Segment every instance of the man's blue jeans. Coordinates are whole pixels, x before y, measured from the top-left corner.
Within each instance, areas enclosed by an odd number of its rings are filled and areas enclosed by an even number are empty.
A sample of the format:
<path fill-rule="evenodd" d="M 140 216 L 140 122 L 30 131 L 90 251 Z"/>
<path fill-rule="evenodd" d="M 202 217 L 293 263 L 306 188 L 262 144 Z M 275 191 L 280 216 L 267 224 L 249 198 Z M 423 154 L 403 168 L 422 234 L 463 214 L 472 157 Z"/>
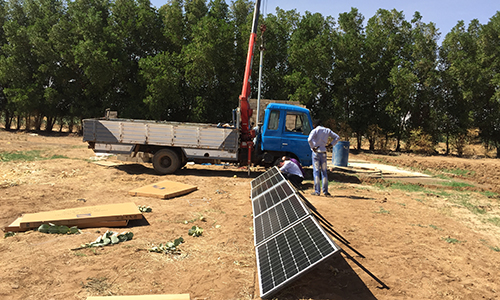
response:
<path fill-rule="evenodd" d="M 326 153 L 322 153 L 312 152 L 313 169 L 314 185 L 315 192 L 320 195 L 321 185 L 322 187 L 323 194 L 328 194 L 328 186 L 327 163 L 327 157 Z"/>

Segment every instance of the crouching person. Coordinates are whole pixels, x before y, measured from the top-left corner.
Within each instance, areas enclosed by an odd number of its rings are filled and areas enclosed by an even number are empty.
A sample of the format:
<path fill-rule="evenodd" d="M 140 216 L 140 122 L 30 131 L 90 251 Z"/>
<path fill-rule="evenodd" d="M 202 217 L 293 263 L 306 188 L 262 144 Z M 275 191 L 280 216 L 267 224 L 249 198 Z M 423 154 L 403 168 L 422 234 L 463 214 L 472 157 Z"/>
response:
<path fill-rule="evenodd" d="M 279 162 L 278 166 L 281 172 L 287 180 L 288 179 L 297 189 L 301 189 L 301 185 L 304 178 L 303 172 L 301 169 L 300 165 L 292 161 L 287 157 L 283 157 L 285 158 Z"/>

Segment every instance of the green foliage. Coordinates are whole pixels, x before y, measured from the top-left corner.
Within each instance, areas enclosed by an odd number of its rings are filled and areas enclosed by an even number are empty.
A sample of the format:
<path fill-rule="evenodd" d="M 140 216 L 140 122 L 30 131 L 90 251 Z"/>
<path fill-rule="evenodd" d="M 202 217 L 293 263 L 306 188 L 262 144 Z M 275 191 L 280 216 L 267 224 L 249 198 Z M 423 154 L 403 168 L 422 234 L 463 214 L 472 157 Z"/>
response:
<path fill-rule="evenodd" d="M 380 210 L 375 212 L 375 213 L 384 214 L 390 214 L 390 211 L 386 210 L 382 207 L 380 207 Z"/>
<path fill-rule="evenodd" d="M 139 211 L 144 212 L 152 212 L 152 208 L 150 206 L 140 205 L 138 207 Z"/>
<path fill-rule="evenodd" d="M 464 241 L 460 241 L 457 239 L 449 237 L 442 237 L 442 240 L 446 241 L 447 243 L 454 244 L 460 244 L 466 242 Z"/>
<path fill-rule="evenodd" d="M 398 182 L 386 182 L 385 185 L 376 184 L 380 187 L 378 188 L 387 188 L 396 189 L 408 192 L 424 192 L 428 191 L 422 186 L 417 184 L 413 184 Z"/>
<path fill-rule="evenodd" d="M 93 242 L 88 243 L 81 245 L 78 249 L 84 248 L 101 247 L 121 243 L 119 242 L 124 242 L 132 239 L 134 235 L 133 234 L 132 232 L 125 232 L 119 233 L 111 231 L 107 231 L 106 233 L 101 236 L 100 236 Z"/>
<path fill-rule="evenodd" d="M 0 161 L 6 162 L 13 161 L 32 161 L 45 160 L 67 158 L 69 158 L 63 155 L 55 155 L 48 157 L 46 157 L 42 156 L 42 151 L 40 150 L 30 150 L 28 151 L 5 152 L 0 152 Z"/>
<path fill-rule="evenodd" d="M 4 238 L 6 238 L 11 237 L 16 235 L 16 234 L 15 232 L 11 232 L 9 231 L 4 233 Z"/>
<path fill-rule="evenodd" d="M 422 154 L 435 154 L 434 144 L 432 136 L 424 132 L 423 132 L 422 128 L 418 128 L 410 131 L 410 135 L 406 143 L 406 147 L 408 151 L 410 151 Z"/>
<path fill-rule="evenodd" d="M 478 215 L 482 215 L 486 214 L 487 210 L 485 207 L 472 203 L 470 198 L 470 194 L 463 194 L 462 193 L 454 195 L 454 197 L 450 198 L 450 201 L 462 206 L 467 209 L 473 213 Z"/>
<path fill-rule="evenodd" d="M 70 227 L 63 225 L 57 225 L 49 223 L 47 224 L 43 224 L 38 227 L 37 231 L 44 233 L 55 234 L 75 234 L 80 233 L 80 230 L 75 226 Z"/>
<path fill-rule="evenodd" d="M 457 168 L 459 169 L 440 169 L 441 172 L 448 173 L 458 176 L 463 177 L 468 177 L 473 176 L 475 175 L 475 171 L 465 170 L 467 169 L 463 169 Z"/>
<path fill-rule="evenodd" d="M 153 252 L 167 254 L 180 254 L 181 250 L 177 247 L 181 244 L 184 243 L 184 239 L 181 237 L 178 238 L 173 241 L 174 242 L 170 241 L 164 244 L 160 244 L 159 246 L 152 246 L 154 247 L 148 249 L 149 252 Z"/>
<path fill-rule="evenodd" d="M 231 109 L 237 107 L 243 78 L 254 3 L 244 0 L 227 3 L 221 0 L 170 1 L 157 10 L 147 1 L 123 0 L 85 0 L 79 1 L 47 0 L 1 1 L 0 10 L 0 110 L 7 128 L 11 128 L 13 120 L 25 120 L 28 128 L 38 130 L 46 123 L 45 130 L 51 131 L 56 121 L 65 118 L 73 120 L 101 116 L 105 109 L 118 110 L 121 117 L 220 123 L 231 120 Z M 265 50 L 262 93 L 265 98 L 298 100 L 309 108 L 313 116 L 349 129 L 346 137 L 356 136 L 359 150 L 364 138 L 368 137 L 371 150 L 384 149 L 388 145 L 375 142 L 390 138 L 397 139 L 396 151 L 401 151 L 401 142 L 407 141 L 410 151 L 433 153 L 434 143 L 442 136 L 447 144 L 447 153 L 453 150 L 462 155 L 469 140 L 467 134 L 470 129 L 477 128 L 482 142 L 491 147 L 500 148 L 500 55 L 499 36 L 500 12 L 493 15 L 485 25 L 473 19 L 468 26 L 461 20 L 446 36 L 440 49 L 437 44 L 439 34 L 433 22 L 425 23 L 418 12 L 407 21 L 402 11 L 381 9 L 365 23 L 365 17 L 355 8 L 332 17 L 307 12 L 302 16 L 295 11 L 278 10 L 259 19 L 268 26 L 263 38 Z M 256 75 L 253 71 L 251 90 L 256 95 Z M 258 59 L 254 59 L 252 68 L 258 70 Z"/>
<path fill-rule="evenodd" d="M 487 222 L 499 227 L 500 227 L 500 218 L 498 217 L 493 217 L 495 218 L 491 218 L 487 219 Z"/>
<path fill-rule="evenodd" d="M 203 233 L 203 229 L 197 226 L 193 226 L 192 228 L 188 230 L 188 234 L 191 236 L 196 237 L 200 237 Z"/>

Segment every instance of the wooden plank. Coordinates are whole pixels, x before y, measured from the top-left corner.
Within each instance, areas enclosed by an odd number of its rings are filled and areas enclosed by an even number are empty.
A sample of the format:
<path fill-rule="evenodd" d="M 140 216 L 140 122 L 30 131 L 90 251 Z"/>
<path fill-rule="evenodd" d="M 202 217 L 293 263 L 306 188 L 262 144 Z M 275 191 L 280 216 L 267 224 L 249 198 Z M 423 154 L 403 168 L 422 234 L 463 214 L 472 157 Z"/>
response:
<path fill-rule="evenodd" d="M 174 294 L 166 295 L 168 294 L 164 294 L 162 295 L 141 295 L 119 296 L 91 296 L 87 297 L 87 300 L 98 300 L 102 299 L 119 300 L 190 300 L 190 295 L 188 294 Z"/>
<path fill-rule="evenodd" d="M 164 199 L 172 198 L 189 193 L 197 189 L 197 187 L 190 185 L 177 182 L 170 181 L 166 180 L 168 181 L 163 181 L 149 185 L 129 191 L 129 194 L 133 196 L 154 197 Z"/>
<path fill-rule="evenodd" d="M 114 221 L 126 221 L 144 218 L 142 214 L 133 202 L 128 203 L 112 204 L 96 206 L 91 206 L 44 212 L 29 214 L 25 214 L 20 222 L 20 228 L 36 228 L 42 224 L 47 223 L 52 223 L 57 225 L 97 227 L 107 227 L 97 225 L 110 224 L 120 224 L 117 226 L 122 226 L 123 223 L 117 223 Z"/>

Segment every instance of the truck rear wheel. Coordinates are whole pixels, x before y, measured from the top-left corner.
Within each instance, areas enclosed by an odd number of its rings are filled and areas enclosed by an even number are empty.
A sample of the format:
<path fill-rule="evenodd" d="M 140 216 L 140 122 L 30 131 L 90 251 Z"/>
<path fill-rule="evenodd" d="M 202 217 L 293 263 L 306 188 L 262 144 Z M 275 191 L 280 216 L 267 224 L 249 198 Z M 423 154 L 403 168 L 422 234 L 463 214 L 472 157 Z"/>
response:
<path fill-rule="evenodd" d="M 153 166 L 156 171 L 161 174 L 171 174 L 178 170 L 180 166 L 181 162 L 176 152 L 170 149 L 161 149 L 155 153 L 152 160 Z"/>

